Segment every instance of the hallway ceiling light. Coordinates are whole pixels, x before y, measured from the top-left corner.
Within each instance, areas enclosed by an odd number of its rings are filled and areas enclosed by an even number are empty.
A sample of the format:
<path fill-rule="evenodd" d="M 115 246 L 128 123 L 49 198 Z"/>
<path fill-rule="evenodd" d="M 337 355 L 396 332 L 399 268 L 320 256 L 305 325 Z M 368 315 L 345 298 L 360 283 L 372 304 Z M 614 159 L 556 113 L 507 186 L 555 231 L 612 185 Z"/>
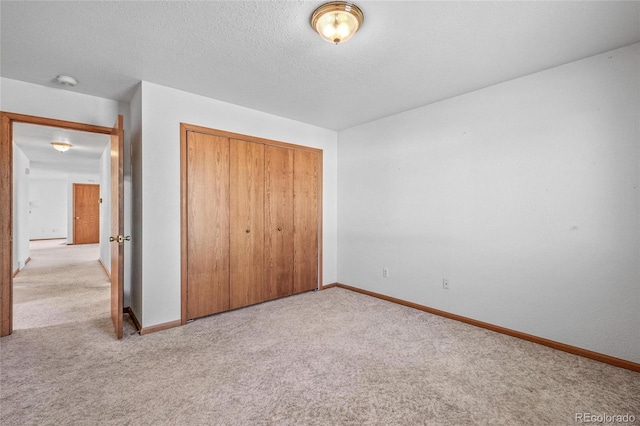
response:
<path fill-rule="evenodd" d="M 352 3 L 343 1 L 334 1 L 322 5 L 313 12 L 311 19 L 311 25 L 314 29 L 323 39 L 336 44 L 349 40 L 358 30 L 362 25 L 364 17 L 360 8 Z"/>
<path fill-rule="evenodd" d="M 51 144 L 55 150 L 56 150 L 62 153 L 68 151 L 72 145 L 70 143 L 64 142 L 51 142 Z"/>

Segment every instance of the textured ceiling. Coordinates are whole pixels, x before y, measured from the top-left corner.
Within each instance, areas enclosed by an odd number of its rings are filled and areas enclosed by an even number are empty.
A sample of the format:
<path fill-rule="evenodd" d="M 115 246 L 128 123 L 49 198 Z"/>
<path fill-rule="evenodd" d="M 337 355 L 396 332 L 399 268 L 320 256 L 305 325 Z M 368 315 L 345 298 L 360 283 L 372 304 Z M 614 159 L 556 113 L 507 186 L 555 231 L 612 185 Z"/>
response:
<path fill-rule="evenodd" d="M 337 46 L 323 41 L 309 26 L 309 17 L 320 1 L 138 2 L 19 2 L 0 1 L 1 27 L 1 76 L 51 86 L 57 74 L 74 75 L 81 83 L 71 90 L 102 97 L 128 101 L 138 81 L 144 80 L 324 127 L 338 130 L 421 106 L 640 41 L 640 2 L 449 2 L 357 1 L 366 16 L 363 27 L 352 40 Z"/>

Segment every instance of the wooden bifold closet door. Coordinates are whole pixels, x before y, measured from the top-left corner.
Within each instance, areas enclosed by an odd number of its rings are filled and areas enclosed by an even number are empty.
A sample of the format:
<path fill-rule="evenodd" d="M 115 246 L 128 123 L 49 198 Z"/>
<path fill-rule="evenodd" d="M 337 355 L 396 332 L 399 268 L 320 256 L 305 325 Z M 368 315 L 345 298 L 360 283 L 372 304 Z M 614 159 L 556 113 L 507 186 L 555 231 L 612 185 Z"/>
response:
<path fill-rule="evenodd" d="M 266 214 L 265 254 L 267 269 L 267 290 L 266 299 L 273 299 L 292 294 L 293 290 L 293 264 L 288 260 L 293 259 L 294 250 L 293 191 L 293 180 L 294 152 L 289 149 L 270 146 L 266 146 L 265 172 L 266 200 L 265 204 Z"/>
<path fill-rule="evenodd" d="M 320 285 L 321 174 L 322 154 L 320 150 L 208 129 L 196 128 L 183 124 L 182 151 L 182 195 L 183 321 L 315 289 Z"/>
<path fill-rule="evenodd" d="M 190 319 L 223 311 L 229 310 L 229 242 L 229 139 L 202 133 L 190 132 L 187 143 L 188 218 L 188 289 L 187 308 Z"/>
<path fill-rule="evenodd" d="M 319 234 L 318 226 L 319 218 L 319 196 L 318 192 L 319 168 L 318 158 L 316 153 L 304 151 L 294 151 L 294 186 L 293 191 L 294 195 L 293 204 L 295 231 L 294 229 L 294 251 L 293 292 L 298 293 L 316 288 L 319 271 L 319 246 L 318 242 Z"/>
<path fill-rule="evenodd" d="M 231 234 L 230 239 L 230 259 L 231 263 L 230 280 L 230 309 L 258 303 L 265 300 L 263 284 L 264 273 L 264 145 L 238 140 L 231 140 L 230 175 L 231 200 L 230 207 Z"/>

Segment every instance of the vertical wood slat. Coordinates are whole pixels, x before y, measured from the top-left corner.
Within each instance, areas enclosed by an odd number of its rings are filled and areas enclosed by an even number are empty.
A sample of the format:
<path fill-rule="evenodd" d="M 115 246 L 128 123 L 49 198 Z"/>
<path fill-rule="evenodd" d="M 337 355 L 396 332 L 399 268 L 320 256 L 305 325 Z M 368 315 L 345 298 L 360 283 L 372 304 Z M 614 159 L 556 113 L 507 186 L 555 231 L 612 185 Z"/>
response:
<path fill-rule="evenodd" d="M 293 291 L 293 208 L 293 178 L 294 150 L 290 149 L 272 146 L 265 146 L 265 245 L 266 289 L 265 300 L 291 295 Z"/>
<path fill-rule="evenodd" d="M 13 165 L 12 132 L 12 124 L 10 119 L 7 115 L 0 113 L 1 124 L 0 145 L 0 263 L 0 336 L 6 336 L 12 333 L 12 239 L 13 230 L 12 225 L 12 191 L 13 185 L 12 181 Z"/>
<path fill-rule="evenodd" d="M 124 231 L 124 137 L 123 116 L 119 115 L 114 125 L 110 138 L 111 166 L 111 176 L 110 180 L 111 188 L 111 218 L 111 226 L 110 231 L 112 236 L 122 236 Z M 111 262 L 111 316 L 117 338 L 121 339 L 123 335 L 123 308 L 124 286 L 124 244 L 119 241 L 110 242 Z"/>
<path fill-rule="evenodd" d="M 319 286 L 318 277 L 318 204 L 319 200 L 318 191 L 318 154 L 307 151 L 295 151 L 294 158 L 294 189 L 293 200 L 294 222 L 294 253 L 293 257 L 294 269 L 293 292 L 297 293 L 315 289 Z"/>
<path fill-rule="evenodd" d="M 233 139 L 230 142 L 230 308 L 232 309 L 265 301 L 264 270 L 264 157 L 265 145 Z"/>
<path fill-rule="evenodd" d="M 187 184 L 188 238 L 187 315 L 188 319 L 209 315 L 229 309 L 229 138 L 189 131 L 187 138 Z"/>

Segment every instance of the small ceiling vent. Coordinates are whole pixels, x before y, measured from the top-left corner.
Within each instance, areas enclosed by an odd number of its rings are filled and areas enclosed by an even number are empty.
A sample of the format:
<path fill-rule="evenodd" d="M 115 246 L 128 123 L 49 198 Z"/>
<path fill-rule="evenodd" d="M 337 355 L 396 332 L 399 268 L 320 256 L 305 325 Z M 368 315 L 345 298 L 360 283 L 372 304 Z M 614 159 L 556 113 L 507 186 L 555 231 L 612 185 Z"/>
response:
<path fill-rule="evenodd" d="M 74 77 L 65 75 L 58 75 L 55 79 L 55 81 L 59 84 L 64 86 L 68 86 L 72 87 L 78 84 L 78 82 Z"/>

